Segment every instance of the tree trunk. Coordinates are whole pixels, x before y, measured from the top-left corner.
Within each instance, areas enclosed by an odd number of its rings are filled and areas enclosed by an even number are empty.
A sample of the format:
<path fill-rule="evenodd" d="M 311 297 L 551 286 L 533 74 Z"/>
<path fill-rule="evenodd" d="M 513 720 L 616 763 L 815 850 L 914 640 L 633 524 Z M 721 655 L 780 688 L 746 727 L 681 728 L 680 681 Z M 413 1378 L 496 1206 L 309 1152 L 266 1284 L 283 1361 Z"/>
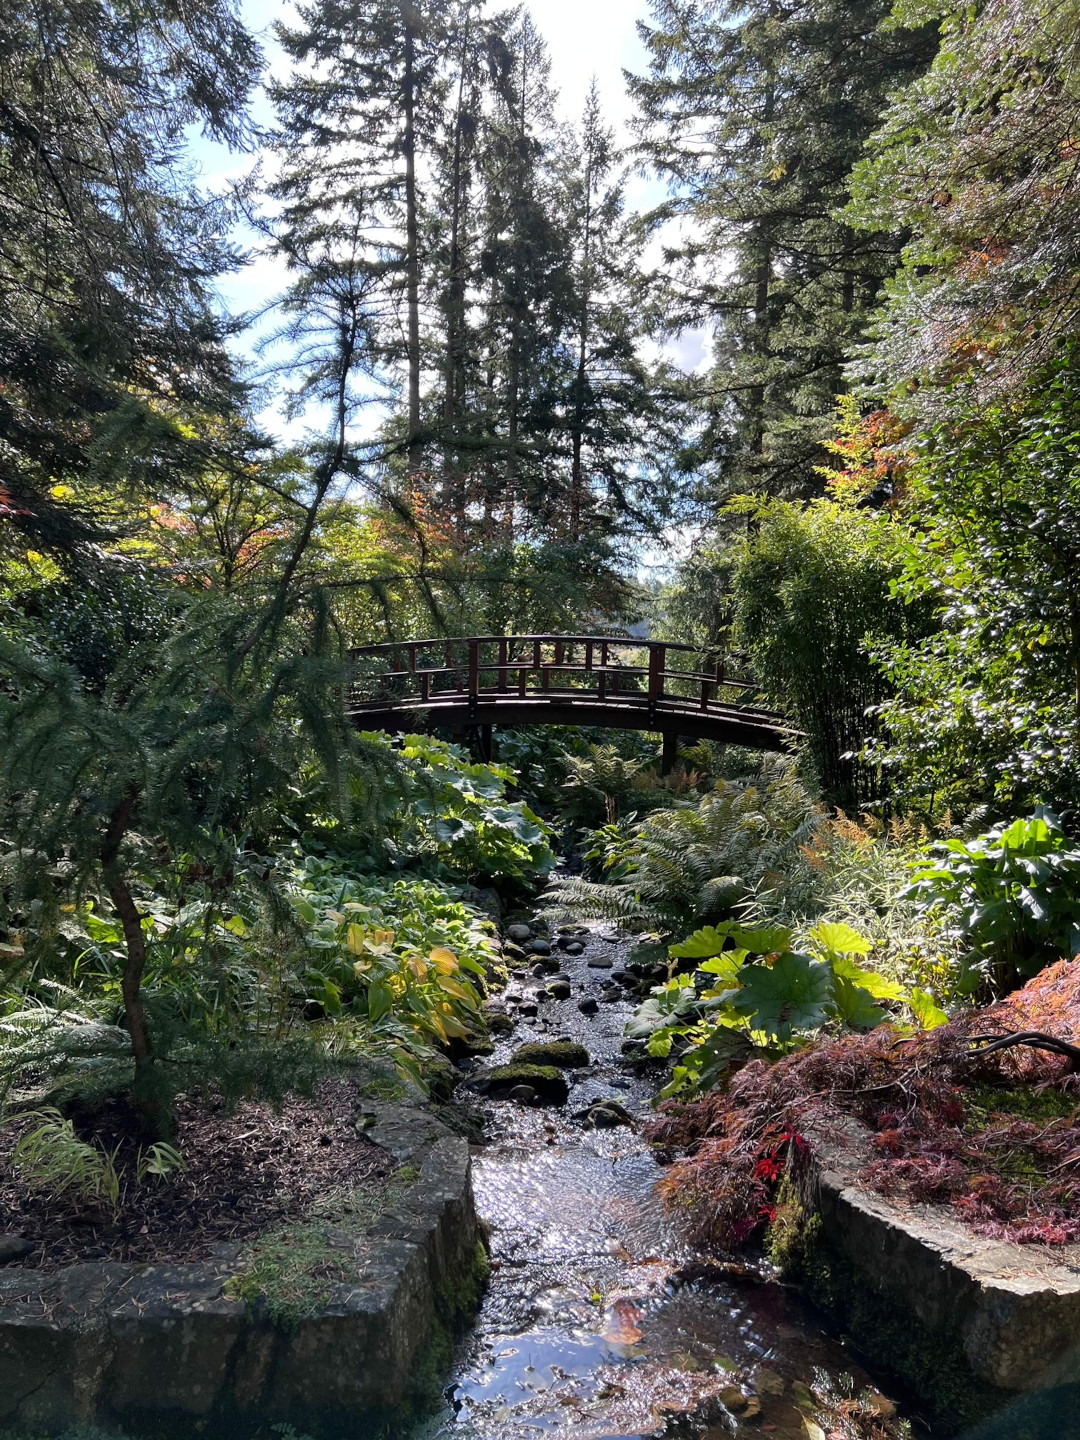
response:
<path fill-rule="evenodd" d="M 585 176 L 585 204 L 579 334 L 573 438 L 573 451 L 570 504 L 570 534 L 573 541 L 580 539 L 584 504 L 584 485 L 583 462 L 586 387 L 588 379 L 588 350 L 591 312 L 592 268 L 592 214 L 593 158 L 590 153 Z"/>
<path fill-rule="evenodd" d="M 420 469 L 422 457 L 420 438 L 420 384 L 421 380 L 419 228 L 416 171 L 416 128 L 415 121 L 416 99 L 416 33 L 412 21 L 407 17 L 405 27 L 404 113 L 405 123 L 403 142 L 406 171 L 405 183 L 408 353 L 408 456 L 410 471 L 415 473 Z"/>
<path fill-rule="evenodd" d="M 463 479 L 457 475 L 459 460 L 456 447 L 459 407 L 464 392 L 461 351 L 465 327 L 466 290 L 463 235 L 467 224 L 467 201 L 464 126 L 466 82 L 470 54 L 472 5 L 466 7 L 461 49 L 452 164 L 451 236 L 446 301 L 446 361 L 444 412 L 444 464 L 451 505 L 460 537 L 464 542 L 466 525 L 466 501 Z"/>
<path fill-rule="evenodd" d="M 145 939 L 138 910 L 119 861 L 120 850 L 138 803 L 138 790 L 131 788 L 113 812 L 100 849 L 102 872 L 109 895 L 121 923 L 127 955 L 121 983 L 127 1027 L 130 1034 L 135 1067 L 134 1095 L 145 1139 L 163 1139 L 164 1131 L 161 1101 L 153 1092 L 154 1053 L 147 1014 L 142 1000 L 141 989 L 147 958 Z"/>

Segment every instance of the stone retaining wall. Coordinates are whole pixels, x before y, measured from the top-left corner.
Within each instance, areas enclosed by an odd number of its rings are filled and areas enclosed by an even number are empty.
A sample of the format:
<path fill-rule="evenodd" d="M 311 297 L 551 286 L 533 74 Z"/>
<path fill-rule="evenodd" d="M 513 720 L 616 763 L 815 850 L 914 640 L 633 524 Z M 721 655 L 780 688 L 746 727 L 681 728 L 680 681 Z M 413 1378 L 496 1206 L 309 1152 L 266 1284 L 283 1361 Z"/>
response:
<path fill-rule="evenodd" d="M 1001 1404 L 1006 1395 L 1080 1380 L 1080 1246 L 1017 1245 L 975 1235 L 943 1208 L 907 1203 L 869 1192 L 857 1184 L 857 1173 L 873 1159 L 868 1130 L 851 1119 L 804 1127 L 811 1158 L 796 1168 L 795 1179 L 805 1213 L 816 1215 L 817 1239 L 880 1304 L 881 1313 L 895 1317 L 894 1336 L 907 1327 L 912 1345 L 892 1344 L 874 1358 L 891 1365 L 919 1388 L 935 1365 L 966 1368 L 974 1391 L 984 1391 L 988 1409 Z M 840 1310 L 845 1310 L 845 1297 L 834 1296 Z"/>
<path fill-rule="evenodd" d="M 241 1246 L 217 1246 L 210 1261 L 169 1267 L 84 1263 L 49 1274 L 14 1266 L 0 1270 L 0 1427 L 47 1435 L 83 1420 L 190 1435 L 193 1427 L 231 1434 L 259 1432 L 284 1421 L 311 1435 L 376 1434 L 388 1412 L 404 1414 L 431 1397 L 449 1357 L 448 1332 L 477 1298 L 482 1263 L 467 1144 L 422 1110 L 406 1106 L 368 1105 L 365 1134 L 421 1173 L 406 1198 L 359 1242 L 347 1239 L 356 1259 L 356 1279 L 338 1287 L 323 1311 L 288 1334 L 226 1296 L 225 1288 L 238 1267 Z"/>

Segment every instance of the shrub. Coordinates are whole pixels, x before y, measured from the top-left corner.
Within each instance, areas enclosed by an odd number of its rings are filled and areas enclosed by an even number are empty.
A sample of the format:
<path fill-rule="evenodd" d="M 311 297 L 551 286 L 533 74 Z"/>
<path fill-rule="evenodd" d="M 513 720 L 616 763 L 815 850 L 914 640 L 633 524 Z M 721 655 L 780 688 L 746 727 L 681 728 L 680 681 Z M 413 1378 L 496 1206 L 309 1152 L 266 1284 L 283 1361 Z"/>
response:
<path fill-rule="evenodd" d="M 968 946 L 978 967 L 999 984 L 1006 985 L 1018 974 L 1028 977 L 1063 955 L 1080 955 L 1080 849 L 1068 839 L 1056 814 L 1040 805 L 1031 817 L 1017 819 L 969 840 L 954 838 L 932 845 L 929 859 L 918 867 L 906 895 L 928 913 L 938 913 L 957 940 Z"/>
<path fill-rule="evenodd" d="M 870 1031 L 890 1017 L 883 1005 L 907 1000 L 919 1018 L 935 1024 L 946 1018 L 921 991 L 909 996 L 901 985 L 862 964 L 872 944 L 846 924 L 824 923 L 811 930 L 806 954 L 794 951 L 792 931 L 780 926 L 750 930 L 731 924 L 703 928 L 669 950 L 675 963 L 694 962 L 694 973 L 678 975 L 653 991 L 626 1030 L 631 1038 L 648 1038 L 650 1055 L 667 1058 L 680 1046 L 671 1081 L 663 1095 L 712 1088 L 731 1069 L 757 1057 L 772 1059 L 804 1047 L 826 1027 Z"/>
<path fill-rule="evenodd" d="M 556 861 L 549 842 L 551 831 L 526 804 L 507 800 L 507 789 L 515 780 L 514 772 L 504 766 L 473 762 L 462 748 L 426 736 L 408 735 L 396 753 L 403 763 L 401 802 L 395 815 L 388 818 L 386 852 L 395 864 L 434 860 L 445 875 L 474 881 L 531 886 L 547 878 Z M 387 736 L 371 733 L 362 737 L 367 744 L 389 748 L 393 743 Z"/>
<path fill-rule="evenodd" d="M 861 758 L 866 742 L 876 731 L 871 713 L 891 691 L 867 648 L 885 640 L 902 640 L 912 632 L 920 612 L 893 596 L 893 582 L 900 570 L 898 549 L 889 517 L 822 499 L 807 506 L 776 500 L 755 509 L 756 526 L 739 552 L 733 578 L 736 642 L 748 649 L 756 678 L 767 699 L 792 716 L 807 733 L 809 753 L 832 803 L 858 807 L 883 797 L 883 777 L 880 767 Z"/>
<path fill-rule="evenodd" d="M 790 758 L 771 757 L 761 763 L 757 773 L 735 780 L 722 780 L 696 803 L 682 802 L 671 809 L 629 821 L 607 832 L 602 863 L 611 883 L 588 882 L 575 877 L 557 877 L 544 899 L 555 918 L 591 915 L 669 934 L 684 934 L 700 924 L 724 918 L 760 891 L 800 884 L 809 871 L 802 851 L 825 818 L 803 785 Z"/>

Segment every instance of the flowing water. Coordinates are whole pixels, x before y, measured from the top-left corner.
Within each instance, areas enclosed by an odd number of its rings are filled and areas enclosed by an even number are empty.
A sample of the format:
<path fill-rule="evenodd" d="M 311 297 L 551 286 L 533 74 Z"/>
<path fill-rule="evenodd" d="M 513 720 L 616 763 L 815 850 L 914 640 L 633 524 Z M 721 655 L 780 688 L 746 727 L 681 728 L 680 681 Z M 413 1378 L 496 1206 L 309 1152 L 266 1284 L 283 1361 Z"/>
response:
<path fill-rule="evenodd" d="M 874 1383 L 792 1291 L 752 1268 L 713 1266 L 683 1238 L 655 1193 L 661 1172 L 641 1134 L 639 1122 L 648 1118 L 655 1082 L 632 1072 L 621 1053 L 624 1027 L 634 1005 L 626 997 L 612 1002 L 611 968 L 623 964 L 630 943 L 595 927 L 576 936 L 586 944 L 580 957 L 556 952 L 573 991 L 569 1000 L 539 1000 L 537 1016 L 523 1015 L 549 981 L 518 970 L 505 998 L 516 1028 L 501 1041 L 492 1063 L 503 1063 L 525 1041 L 566 1037 L 583 1042 L 594 1061 L 588 1070 L 568 1073 L 572 1089 L 566 1107 L 536 1109 L 510 1101 L 490 1101 L 487 1143 L 476 1150 L 474 1176 L 479 1211 L 491 1230 L 492 1278 L 476 1327 L 462 1350 L 446 1408 L 415 1440 L 612 1440 L 616 1438 L 761 1432 L 785 1440 L 816 1435 L 808 1386 L 858 1394 Z M 600 1100 L 617 1100 L 636 1121 L 632 1128 L 588 1129 L 581 1113 Z M 589 994 L 601 1002 L 596 1016 L 584 1016 L 577 1003 Z"/>

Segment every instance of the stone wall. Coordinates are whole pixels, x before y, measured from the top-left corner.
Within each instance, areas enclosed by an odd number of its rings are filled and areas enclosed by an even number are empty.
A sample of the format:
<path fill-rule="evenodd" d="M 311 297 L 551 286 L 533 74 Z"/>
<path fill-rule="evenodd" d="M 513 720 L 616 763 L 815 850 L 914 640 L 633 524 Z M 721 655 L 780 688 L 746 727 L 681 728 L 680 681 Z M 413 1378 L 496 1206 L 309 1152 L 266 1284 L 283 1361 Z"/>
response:
<path fill-rule="evenodd" d="M 869 1192 L 857 1182 L 858 1172 L 873 1159 L 869 1133 L 851 1118 L 804 1129 L 811 1156 L 793 1171 L 803 1213 L 811 1219 L 814 1253 L 803 1255 L 804 1278 L 816 1299 L 837 1312 L 863 1350 L 904 1377 L 943 1425 L 957 1425 L 998 1408 L 1009 1395 L 1080 1381 L 1080 1246 L 1017 1245 L 977 1236 L 947 1209 L 903 1202 Z"/>
<path fill-rule="evenodd" d="M 205 1263 L 169 1267 L 83 1263 L 50 1274 L 11 1266 L 0 1270 L 0 1427 L 48 1434 L 82 1421 L 190 1435 L 194 1424 L 208 1433 L 258 1433 L 284 1421 L 313 1436 L 378 1434 L 389 1414 L 403 1416 L 431 1401 L 450 1357 L 449 1334 L 477 1301 L 484 1271 L 479 1227 L 474 1207 L 468 1146 L 420 1108 L 369 1104 L 364 1133 L 421 1173 L 405 1199 L 359 1240 L 342 1237 L 354 1252 L 355 1278 L 339 1286 L 322 1312 L 286 1332 L 227 1295 L 226 1287 L 240 1265 L 241 1246 L 218 1247 Z"/>

